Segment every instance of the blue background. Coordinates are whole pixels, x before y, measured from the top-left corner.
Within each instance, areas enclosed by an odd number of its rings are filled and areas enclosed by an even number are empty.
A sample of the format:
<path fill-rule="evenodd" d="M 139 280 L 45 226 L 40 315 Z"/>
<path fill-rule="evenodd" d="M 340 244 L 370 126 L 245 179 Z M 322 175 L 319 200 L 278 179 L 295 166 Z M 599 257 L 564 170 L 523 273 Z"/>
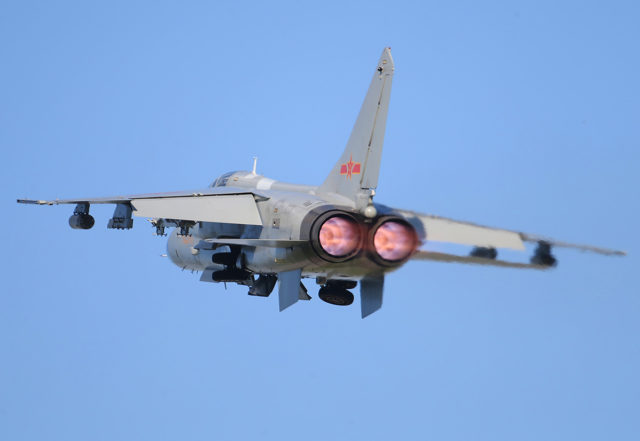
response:
<path fill-rule="evenodd" d="M 636 2 L 252 2 L 105 2 L 20 2 L 3 2 L 0 18 L 0 118 L 2 230 L 0 317 L 0 440 L 171 440 L 248 439 L 637 440 L 640 432 L 638 255 L 640 104 L 639 68 L 640 10 Z M 73 207 L 18 206 L 14 199 L 94 196 L 200 188 L 227 170 L 250 169 L 252 155 L 259 156 L 258 172 L 282 181 L 320 184 L 343 149 L 383 46 L 392 45 L 396 67 L 377 202 L 554 237 L 628 250 L 629 257 L 614 258 L 558 249 L 559 268 L 546 273 L 413 262 L 388 277 L 384 309 L 363 321 L 357 306 L 338 308 L 318 301 L 313 283 L 307 283 L 314 299 L 278 313 L 277 298 L 249 298 L 245 288 L 199 283 L 197 274 L 182 272 L 163 257 L 165 242 L 140 218 L 132 231 L 105 230 L 113 207 L 91 207 L 98 225 L 90 231 L 71 231 L 66 222 Z"/>

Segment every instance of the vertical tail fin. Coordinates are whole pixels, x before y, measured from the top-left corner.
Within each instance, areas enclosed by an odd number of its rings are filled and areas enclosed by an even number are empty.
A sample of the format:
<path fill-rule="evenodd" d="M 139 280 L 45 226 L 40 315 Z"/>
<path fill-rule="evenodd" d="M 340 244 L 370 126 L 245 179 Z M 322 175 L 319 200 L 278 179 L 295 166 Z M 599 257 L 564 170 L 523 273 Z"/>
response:
<path fill-rule="evenodd" d="M 390 48 L 385 48 L 378 62 L 366 96 L 344 151 L 341 157 L 319 189 L 320 192 L 327 192 L 338 193 L 357 202 L 359 194 L 366 193 L 377 187 L 380 164 L 394 68 L 394 64 L 391 55 Z"/>

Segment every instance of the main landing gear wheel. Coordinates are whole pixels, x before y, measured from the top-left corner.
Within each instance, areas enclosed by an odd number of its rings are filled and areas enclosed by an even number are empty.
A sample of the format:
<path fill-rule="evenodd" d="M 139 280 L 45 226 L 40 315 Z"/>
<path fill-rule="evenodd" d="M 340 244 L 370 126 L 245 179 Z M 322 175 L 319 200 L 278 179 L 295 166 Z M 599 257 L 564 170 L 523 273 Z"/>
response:
<path fill-rule="evenodd" d="M 319 297 L 324 301 L 330 304 L 341 306 L 347 306 L 352 304 L 354 300 L 354 297 L 352 293 L 346 289 L 333 287 L 324 287 L 319 290 Z"/>

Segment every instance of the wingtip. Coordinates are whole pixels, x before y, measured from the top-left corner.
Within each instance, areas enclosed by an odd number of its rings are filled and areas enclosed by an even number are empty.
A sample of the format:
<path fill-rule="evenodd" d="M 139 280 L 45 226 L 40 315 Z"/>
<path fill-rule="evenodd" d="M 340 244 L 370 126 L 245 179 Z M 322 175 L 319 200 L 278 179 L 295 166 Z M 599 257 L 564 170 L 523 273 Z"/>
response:
<path fill-rule="evenodd" d="M 20 199 L 17 199 L 16 202 L 20 204 L 25 204 L 44 205 L 52 205 L 52 202 L 44 200 L 21 199 Z"/>

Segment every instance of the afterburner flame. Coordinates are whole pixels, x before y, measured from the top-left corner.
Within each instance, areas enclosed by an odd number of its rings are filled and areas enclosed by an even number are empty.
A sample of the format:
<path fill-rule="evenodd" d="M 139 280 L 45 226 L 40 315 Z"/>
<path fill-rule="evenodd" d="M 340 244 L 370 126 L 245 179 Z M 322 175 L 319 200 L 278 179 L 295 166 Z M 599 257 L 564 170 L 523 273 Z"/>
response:
<path fill-rule="evenodd" d="M 325 221 L 322 226 L 319 233 L 319 241 L 323 250 L 334 257 L 339 257 L 348 255 L 355 251 L 359 244 L 361 239 L 359 225 L 354 221 L 345 217 L 335 216 Z"/>
<path fill-rule="evenodd" d="M 379 256 L 388 261 L 396 261 L 404 259 L 410 255 L 416 246 L 416 240 L 414 231 L 406 224 L 394 221 L 388 221 L 379 226 L 374 236 L 374 247 Z"/>

